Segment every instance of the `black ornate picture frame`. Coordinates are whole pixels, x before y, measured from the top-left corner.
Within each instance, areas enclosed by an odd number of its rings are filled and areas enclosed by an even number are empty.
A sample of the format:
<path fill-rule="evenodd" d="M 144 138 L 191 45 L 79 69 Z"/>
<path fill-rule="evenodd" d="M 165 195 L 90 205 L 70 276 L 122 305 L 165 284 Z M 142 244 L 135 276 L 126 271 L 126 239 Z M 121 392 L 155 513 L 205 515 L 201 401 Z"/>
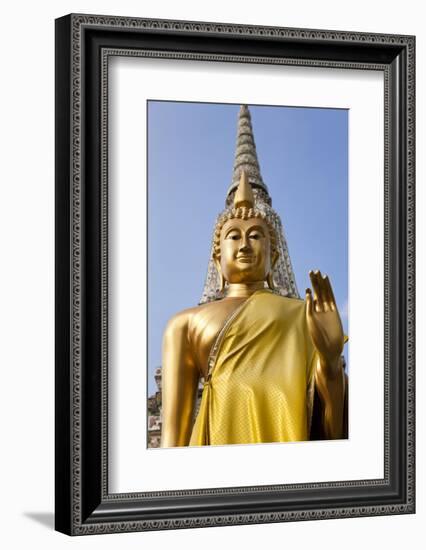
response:
<path fill-rule="evenodd" d="M 414 368 L 414 305 L 415 37 L 407 36 L 191 22 L 72 14 L 56 20 L 56 445 L 56 530 L 71 535 L 77 535 L 197 527 L 415 513 Z M 108 106 L 107 79 L 110 56 L 137 56 L 152 58 L 180 59 L 256 63 L 381 71 L 384 76 L 384 252 L 384 479 L 278 485 L 117 494 L 108 492 L 108 162 L 107 150 Z"/>

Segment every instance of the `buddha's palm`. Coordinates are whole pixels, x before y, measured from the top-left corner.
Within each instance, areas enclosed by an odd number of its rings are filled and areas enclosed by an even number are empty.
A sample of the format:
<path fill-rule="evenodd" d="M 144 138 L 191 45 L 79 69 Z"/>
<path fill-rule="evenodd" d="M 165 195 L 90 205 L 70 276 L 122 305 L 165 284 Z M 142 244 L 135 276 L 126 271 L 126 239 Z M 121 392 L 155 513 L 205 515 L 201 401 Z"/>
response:
<path fill-rule="evenodd" d="M 313 297 L 310 289 L 306 289 L 306 315 L 308 327 L 313 343 L 319 354 L 322 362 L 329 368 L 334 369 L 337 365 L 343 349 L 344 339 L 344 335 L 341 320 L 337 308 L 334 296 L 328 276 L 322 276 L 320 271 L 310 272 L 309 274 L 314 292 Z"/>

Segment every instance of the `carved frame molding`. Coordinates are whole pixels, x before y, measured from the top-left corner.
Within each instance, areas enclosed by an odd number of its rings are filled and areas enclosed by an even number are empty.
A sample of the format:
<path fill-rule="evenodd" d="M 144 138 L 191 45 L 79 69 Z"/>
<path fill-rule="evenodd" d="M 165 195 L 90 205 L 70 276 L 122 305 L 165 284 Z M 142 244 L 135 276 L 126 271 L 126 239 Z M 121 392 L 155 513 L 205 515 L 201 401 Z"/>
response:
<path fill-rule="evenodd" d="M 414 313 L 415 87 L 415 37 L 407 36 L 180 21 L 176 21 L 72 14 L 56 21 L 56 391 L 56 529 L 68 534 L 77 535 L 149 530 L 411 513 L 415 511 L 414 404 L 415 375 L 414 370 Z M 108 152 L 108 59 L 112 56 L 129 56 L 273 64 L 377 70 L 385 73 L 385 197 L 385 382 L 384 479 L 374 480 L 144 493 L 109 494 L 107 472 L 108 350 Z M 177 500 L 185 499 L 186 506 L 177 507 Z"/>

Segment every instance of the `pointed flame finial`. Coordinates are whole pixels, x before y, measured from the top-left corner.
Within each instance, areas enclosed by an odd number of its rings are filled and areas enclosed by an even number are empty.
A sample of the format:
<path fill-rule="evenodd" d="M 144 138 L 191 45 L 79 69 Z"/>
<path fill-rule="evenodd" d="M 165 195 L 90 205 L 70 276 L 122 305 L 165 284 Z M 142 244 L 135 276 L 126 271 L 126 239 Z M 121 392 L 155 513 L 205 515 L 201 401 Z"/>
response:
<path fill-rule="evenodd" d="M 245 170 L 242 170 L 240 180 L 234 199 L 234 207 L 237 208 L 242 207 L 253 208 L 254 204 L 254 195 Z"/>

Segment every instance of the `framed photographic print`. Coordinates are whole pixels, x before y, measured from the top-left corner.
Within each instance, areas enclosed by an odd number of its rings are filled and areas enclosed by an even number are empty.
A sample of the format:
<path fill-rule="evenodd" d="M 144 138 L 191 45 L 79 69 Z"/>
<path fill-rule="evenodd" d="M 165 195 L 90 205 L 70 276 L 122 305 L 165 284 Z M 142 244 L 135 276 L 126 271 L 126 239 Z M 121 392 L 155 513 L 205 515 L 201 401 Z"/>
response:
<path fill-rule="evenodd" d="M 72 535 L 407 513 L 414 513 L 414 37 L 70 14 L 56 21 L 56 529 Z"/>
<path fill-rule="evenodd" d="M 174 386 L 185 380 L 185 376 L 175 380 L 174 361 L 185 365 L 185 359 L 176 349 L 176 322 L 188 315 L 192 318 L 188 334 L 191 343 L 187 349 L 193 357 L 214 346 L 209 340 L 199 339 L 199 329 L 209 322 L 212 338 L 217 340 L 221 329 L 213 329 L 214 319 L 206 320 L 214 309 L 216 318 L 228 314 L 226 297 L 238 309 L 244 299 L 244 309 L 252 302 L 258 313 L 240 313 L 233 327 L 241 344 L 244 316 L 248 318 L 251 329 L 257 331 L 260 302 L 266 297 L 256 295 L 247 302 L 241 292 L 251 294 L 256 288 L 246 284 L 252 274 L 251 259 L 255 259 L 255 244 L 263 235 L 247 235 L 247 242 L 238 239 L 239 229 L 228 238 L 237 244 L 237 261 L 244 264 L 221 292 L 217 267 L 211 259 L 213 227 L 218 212 L 224 209 L 225 217 L 243 213 L 234 208 L 235 196 L 243 171 L 256 198 L 255 205 L 271 222 L 270 232 L 280 238 L 275 247 L 277 258 L 272 270 L 273 285 L 260 281 L 260 286 L 274 293 L 271 304 L 304 305 L 296 282 L 309 286 L 310 266 L 319 264 L 331 277 L 342 324 L 341 339 L 348 330 L 347 268 L 348 176 L 348 109 L 339 109 L 161 101 L 149 100 L 147 105 L 148 199 L 148 446 L 159 447 L 161 430 L 164 446 L 188 443 L 178 426 L 168 426 L 167 409 L 175 419 L 180 400 L 171 402 Z M 298 404 L 288 405 L 291 396 L 296 400 L 296 372 L 290 375 L 291 365 L 285 367 L 291 387 L 286 390 L 280 383 L 281 397 L 272 398 L 275 391 L 274 373 L 276 367 L 280 379 L 287 350 L 304 346 L 286 341 L 279 323 L 279 359 L 271 360 L 272 344 L 265 341 L 273 336 L 263 329 L 257 337 L 261 348 L 268 350 L 268 358 L 261 359 L 256 345 L 248 344 L 242 347 L 245 355 L 250 348 L 250 360 L 242 357 L 232 366 L 223 363 L 224 345 L 216 362 L 215 373 L 210 384 L 217 396 L 216 378 L 221 370 L 239 372 L 234 388 L 232 379 L 226 378 L 224 397 L 232 410 L 223 413 L 224 403 L 219 405 L 222 435 L 213 438 L 213 417 L 210 413 L 209 444 L 299 441 L 320 437 L 315 421 L 322 415 L 315 407 L 315 391 L 297 398 L 308 418 L 298 408 Z M 199 357 L 197 367 L 201 375 L 194 378 L 201 407 L 198 425 L 209 400 L 206 389 L 202 398 L 205 381 L 202 365 L 208 365 L 207 357 Z M 303 394 L 314 378 L 297 367 Z M 253 424 L 235 418 L 238 407 L 243 415 L 249 410 L 256 419 L 256 434 Z M 275 419 L 289 417 L 294 410 L 294 421 L 303 425 L 303 432 L 293 432 L 292 420 L 281 424 Z M 246 391 L 256 379 L 261 387 L 252 388 L 257 397 L 254 402 Z M 208 168 L 213 160 L 222 170 Z M 348 373 L 347 350 L 342 356 Z M 171 264 L 175 272 L 171 281 L 168 268 Z M 276 296 L 291 298 L 289 302 L 277 300 Z M 347 425 L 347 412 L 339 411 Z M 273 317 L 269 308 L 266 314 L 270 323 Z M 280 312 L 279 316 L 288 317 L 291 312 Z M 263 172 L 270 174 L 266 185 Z M 116 118 L 124 121 L 125 115 L 120 113 Z M 307 363 L 306 357 L 299 357 L 300 363 Z M 243 376 L 242 368 L 245 363 L 248 369 Z M 223 414 L 231 423 L 222 422 Z M 295 356 L 293 351 L 289 362 L 293 363 Z M 285 219 L 285 229 L 278 213 Z M 315 362 L 308 360 L 308 370 Z M 239 226 L 238 217 L 231 217 L 235 222 Z"/>

